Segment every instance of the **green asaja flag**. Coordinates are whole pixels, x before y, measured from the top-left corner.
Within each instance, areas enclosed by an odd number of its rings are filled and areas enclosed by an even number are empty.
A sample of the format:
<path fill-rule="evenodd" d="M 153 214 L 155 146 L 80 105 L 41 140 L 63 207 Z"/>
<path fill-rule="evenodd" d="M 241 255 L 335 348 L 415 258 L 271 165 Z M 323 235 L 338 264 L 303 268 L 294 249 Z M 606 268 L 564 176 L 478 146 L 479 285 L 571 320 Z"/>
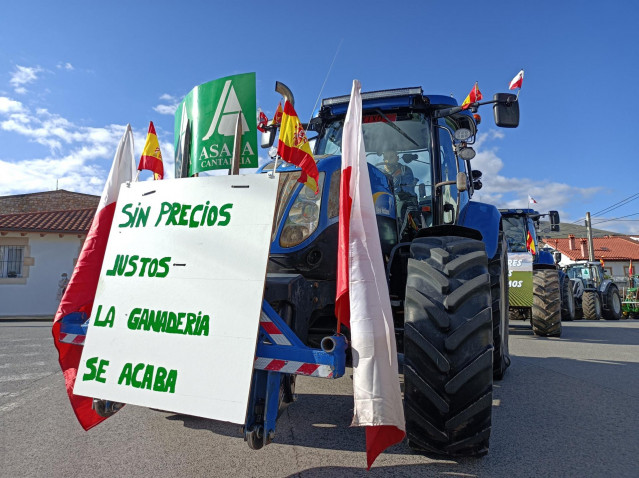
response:
<path fill-rule="evenodd" d="M 178 106 L 175 115 L 175 129 L 176 177 L 182 176 L 176 168 L 182 168 L 183 161 L 190 159 L 189 176 L 204 171 L 230 168 L 233 152 L 236 125 L 239 114 L 242 127 L 240 168 L 258 168 L 256 114 L 256 97 L 255 72 L 218 79 L 195 87 Z M 190 150 L 190 158 L 178 157 L 182 151 Z M 190 148 L 184 148 L 180 142 L 188 138 Z M 190 135 L 183 134 L 188 128 Z M 188 122 L 188 127 L 182 123 Z"/>

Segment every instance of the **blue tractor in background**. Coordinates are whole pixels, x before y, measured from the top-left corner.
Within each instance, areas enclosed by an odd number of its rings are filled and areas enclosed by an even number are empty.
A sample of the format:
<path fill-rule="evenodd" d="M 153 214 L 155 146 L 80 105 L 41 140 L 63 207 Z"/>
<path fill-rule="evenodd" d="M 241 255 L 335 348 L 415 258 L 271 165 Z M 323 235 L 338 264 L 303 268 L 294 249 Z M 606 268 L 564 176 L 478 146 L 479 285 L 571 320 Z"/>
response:
<path fill-rule="evenodd" d="M 561 320 L 573 320 L 575 316 L 575 305 L 571 282 L 564 272 L 558 267 L 552 253 L 540 247 L 538 238 L 539 234 L 540 218 L 547 215 L 550 219 L 550 231 L 559 231 L 559 212 L 550 210 L 548 214 L 542 214 L 532 209 L 499 209 L 502 216 L 503 227 L 506 237 L 509 253 L 520 254 L 530 253 L 532 257 L 532 284 L 530 301 L 517 302 L 515 293 L 511 294 L 510 311 L 510 319 L 530 319 L 533 331 L 536 335 L 557 337 L 561 336 L 562 329 Z"/>
<path fill-rule="evenodd" d="M 618 320 L 623 316 L 621 295 L 617 286 L 611 279 L 606 277 L 601 261 L 579 261 L 564 267 L 563 271 L 572 283 L 572 289 L 574 293 L 576 319 L 598 320 L 602 318 L 609 320 Z"/>
<path fill-rule="evenodd" d="M 417 451 L 448 455 L 482 455 L 487 453 L 491 426 L 493 378 L 501 379 L 508 365 L 508 285 L 507 250 L 499 212 L 494 206 L 470 200 L 475 190 L 481 188 L 480 173 L 471 169 L 478 120 L 473 115 L 479 105 L 492 104 L 497 126 L 516 127 L 519 121 L 519 106 L 515 94 L 496 94 L 492 101 L 472 104 L 470 110 L 464 110 L 449 96 L 425 95 L 420 87 L 371 92 L 363 94 L 363 135 L 391 301 L 400 361 L 404 378 L 405 415 L 409 445 Z M 317 347 L 322 339 L 336 331 L 335 302 L 342 136 L 349 95 L 322 100 L 321 108 L 307 126 L 319 173 L 319 194 L 299 184 L 300 169 L 281 161 L 264 165 L 261 172 L 275 169 L 281 174 L 269 262 L 265 298 L 303 342 Z M 277 125 L 263 134 L 262 147 L 272 147 Z M 278 82 L 275 88 L 291 103 L 295 100 L 289 89 Z M 292 397 L 293 380 L 285 380 L 283 397 Z"/>

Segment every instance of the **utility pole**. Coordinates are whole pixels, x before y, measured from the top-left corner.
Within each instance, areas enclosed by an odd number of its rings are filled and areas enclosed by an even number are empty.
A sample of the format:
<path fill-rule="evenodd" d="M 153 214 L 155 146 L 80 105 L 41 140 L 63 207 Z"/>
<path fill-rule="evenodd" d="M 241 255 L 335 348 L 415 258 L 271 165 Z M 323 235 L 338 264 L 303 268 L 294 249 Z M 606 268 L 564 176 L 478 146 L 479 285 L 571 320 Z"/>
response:
<path fill-rule="evenodd" d="M 595 261 L 594 251 L 592 231 L 591 223 L 591 219 L 590 212 L 586 213 L 585 225 L 587 229 L 588 248 L 589 252 L 589 261 Z"/>

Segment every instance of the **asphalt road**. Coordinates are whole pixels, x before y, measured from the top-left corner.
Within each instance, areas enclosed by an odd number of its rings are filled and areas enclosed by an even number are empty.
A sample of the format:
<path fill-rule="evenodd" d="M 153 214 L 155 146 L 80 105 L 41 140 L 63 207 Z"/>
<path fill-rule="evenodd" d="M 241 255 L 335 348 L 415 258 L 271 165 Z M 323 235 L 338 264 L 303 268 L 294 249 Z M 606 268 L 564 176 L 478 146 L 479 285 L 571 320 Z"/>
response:
<path fill-rule="evenodd" d="M 51 477 L 86 476 L 97 477 L 145 476 L 164 477 L 203 476 L 211 477 L 366 476 L 599 477 L 639 477 L 639 321 L 565 322 L 562 339 L 536 338 L 522 321 L 511 328 L 511 365 L 504 380 L 496 383 L 490 454 L 480 459 L 439 459 L 412 453 L 404 441 L 379 457 L 370 473 L 365 470 L 364 431 L 349 427 L 352 411 L 352 385 L 349 374 L 339 380 L 298 379 L 298 400 L 285 411 L 278 422 L 276 442 L 258 451 L 250 450 L 241 437 L 237 425 L 129 406 L 97 427 L 85 433 L 77 423 L 69 405 L 50 334 L 50 322 L 0 322 L 0 477 Z"/>

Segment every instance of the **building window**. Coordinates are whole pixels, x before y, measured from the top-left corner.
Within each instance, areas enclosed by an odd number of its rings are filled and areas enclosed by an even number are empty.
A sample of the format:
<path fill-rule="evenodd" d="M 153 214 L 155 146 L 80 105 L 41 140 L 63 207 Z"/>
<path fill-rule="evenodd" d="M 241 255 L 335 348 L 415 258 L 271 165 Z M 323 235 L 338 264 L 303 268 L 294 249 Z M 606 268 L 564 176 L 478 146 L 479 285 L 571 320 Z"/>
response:
<path fill-rule="evenodd" d="M 8 245 L 0 246 L 0 278 L 19 278 L 23 277 L 23 263 L 25 255 L 25 246 Z"/>

